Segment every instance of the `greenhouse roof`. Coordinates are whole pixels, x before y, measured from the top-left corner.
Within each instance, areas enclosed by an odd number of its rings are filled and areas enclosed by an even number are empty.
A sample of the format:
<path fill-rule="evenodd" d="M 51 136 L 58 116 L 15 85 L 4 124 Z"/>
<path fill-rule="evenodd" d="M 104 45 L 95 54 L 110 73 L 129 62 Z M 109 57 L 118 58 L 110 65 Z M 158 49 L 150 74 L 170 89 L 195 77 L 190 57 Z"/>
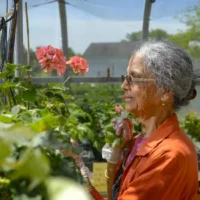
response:
<path fill-rule="evenodd" d="M 69 9 L 77 9 L 91 14 L 97 17 L 109 20 L 143 20 L 143 15 L 145 0 L 89 0 L 62 0 L 65 2 Z M 173 16 L 182 13 L 190 6 L 195 4 L 199 1 L 197 0 L 155 0 L 155 3 L 153 3 L 151 15 L 151 19 L 156 19 L 164 17 Z M 30 7 L 36 7 L 51 3 L 56 3 L 58 0 L 27 0 Z"/>

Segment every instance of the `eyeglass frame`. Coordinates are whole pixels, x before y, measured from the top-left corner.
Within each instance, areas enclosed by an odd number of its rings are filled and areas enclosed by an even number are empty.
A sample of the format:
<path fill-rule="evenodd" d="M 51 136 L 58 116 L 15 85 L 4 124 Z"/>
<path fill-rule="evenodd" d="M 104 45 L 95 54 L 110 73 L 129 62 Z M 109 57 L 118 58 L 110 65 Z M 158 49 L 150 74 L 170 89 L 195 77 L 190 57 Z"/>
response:
<path fill-rule="evenodd" d="M 128 84 L 128 85 L 132 85 L 134 81 L 137 82 L 148 82 L 155 81 L 155 79 L 149 78 L 134 78 L 133 76 L 129 75 L 123 76 L 125 75 L 121 75 L 122 84 L 125 80 L 126 80 Z M 130 77 L 131 77 L 131 80 L 127 79 Z"/>

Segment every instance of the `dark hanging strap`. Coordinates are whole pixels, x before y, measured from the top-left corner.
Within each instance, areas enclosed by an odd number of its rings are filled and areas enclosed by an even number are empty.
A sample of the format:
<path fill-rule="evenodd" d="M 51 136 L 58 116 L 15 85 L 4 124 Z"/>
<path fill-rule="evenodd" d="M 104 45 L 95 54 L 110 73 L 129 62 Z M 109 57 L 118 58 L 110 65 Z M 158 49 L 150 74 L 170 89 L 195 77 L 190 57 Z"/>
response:
<path fill-rule="evenodd" d="M 0 51 L 1 55 L 0 56 L 1 56 L 0 71 L 2 72 L 4 65 L 7 60 L 7 23 L 13 19 L 14 15 L 16 12 L 16 2 L 18 1 L 14 0 L 14 9 L 13 13 L 10 18 L 9 17 L 6 21 L 4 17 L 0 17 L 0 33 L 2 30 L 2 33 L 0 41 Z"/>
<path fill-rule="evenodd" d="M 0 20 L 0 31 L 2 31 L 1 39 L 0 42 L 0 46 L 1 58 L 0 71 L 2 72 L 4 65 L 5 61 L 6 63 L 6 59 L 7 51 L 6 53 L 7 45 L 7 25 L 4 17 L 1 17 Z"/>
<path fill-rule="evenodd" d="M 10 18 L 7 19 L 6 22 L 7 23 L 13 19 L 14 15 L 16 12 L 16 8 L 17 0 L 12 1 L 14 2 L 14 6 L 13 4 L 14 9 L 13 13 L 10 17 Z"/>

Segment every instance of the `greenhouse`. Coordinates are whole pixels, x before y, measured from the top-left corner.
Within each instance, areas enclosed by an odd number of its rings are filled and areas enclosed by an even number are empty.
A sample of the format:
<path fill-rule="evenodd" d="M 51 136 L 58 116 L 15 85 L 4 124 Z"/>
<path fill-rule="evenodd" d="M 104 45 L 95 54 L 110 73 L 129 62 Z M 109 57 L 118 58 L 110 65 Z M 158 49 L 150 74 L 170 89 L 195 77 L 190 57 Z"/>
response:
<path fill-rule="evenodd" d="M 139 200 L 182 199 L 187 200 L 200 199 L 200 177 L 199 173 L 200 161 L 200 18 L 200 0 L 82 0 L 1 0 L 0 5 L 0 139 L 1 150 L 0 155 L 0 199 L 4 200 L 92 200 Z"/>

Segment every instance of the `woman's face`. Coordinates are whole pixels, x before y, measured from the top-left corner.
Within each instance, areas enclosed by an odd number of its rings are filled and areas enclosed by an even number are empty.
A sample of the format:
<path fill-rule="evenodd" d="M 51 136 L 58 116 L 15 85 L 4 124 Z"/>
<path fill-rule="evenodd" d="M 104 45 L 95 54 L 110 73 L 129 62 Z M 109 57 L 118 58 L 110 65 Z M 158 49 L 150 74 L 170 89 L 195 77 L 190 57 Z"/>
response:
<path fill-rule="evenodd" d="M 134 78 L 138 78 L 136 82 L 133 78 L 131 84 L 128 84 L 127 80 L 125 80 L 122 84 L 121 88 L 125 91 L 124 98 L 124 99 L 126 103 L 126 110 L 129 112 L 133 113 L 135 116 L 140 117 L 148 117 L 156 115 L 156 110 L 158 106 L 162 104 L 160 98 L 158 94 L 156 85 L 154 80 L 144 81 L 146 77 L 146 79 L 152 79 L 152 77 L 148 77 L 145 72 L 143 61 L 142 57 L 136 56 L 132 56 L 129 62 L 129 64 L 127 70 L 127 74 L 132 76 Z M 137 81 L 140 80 L 142 81 Z"/>

